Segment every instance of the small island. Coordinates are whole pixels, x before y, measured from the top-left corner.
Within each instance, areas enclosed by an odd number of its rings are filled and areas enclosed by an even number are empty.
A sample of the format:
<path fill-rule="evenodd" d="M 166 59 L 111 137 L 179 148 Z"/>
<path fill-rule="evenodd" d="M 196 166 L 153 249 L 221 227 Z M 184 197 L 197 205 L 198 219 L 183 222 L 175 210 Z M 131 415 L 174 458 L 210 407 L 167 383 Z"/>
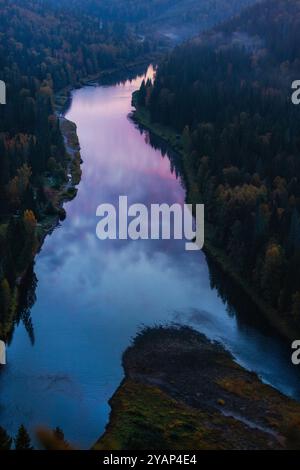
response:
<path fill-rule="evenodd" d="M 125 378 L 110 401 L 111 411 L 110 421 L 104 434 L 93 447 L 97 450 L 135 450 L 139 449 L 206 450 L 239 449 L 243 450 L 300 448 L 300 405 L 295 401 L 286 397 L 270 386 L 263 384 L 255 373 L 249 372 L 236 363 L 233 357 L 218 343 L 209 341 L 205 336 L 188 327 L 179 327 L 173 326 L 149 328 L 140 333 L 124 354 L 123 359 Z"/>

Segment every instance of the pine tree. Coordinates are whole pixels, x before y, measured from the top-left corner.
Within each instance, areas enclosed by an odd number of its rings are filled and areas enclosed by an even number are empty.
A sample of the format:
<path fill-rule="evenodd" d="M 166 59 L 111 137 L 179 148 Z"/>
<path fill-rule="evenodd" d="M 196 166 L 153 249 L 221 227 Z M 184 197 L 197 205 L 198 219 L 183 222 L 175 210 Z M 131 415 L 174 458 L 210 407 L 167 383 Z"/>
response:
<path fill-rule="evenodd" d="M 293 250 L 291 251 L 298 250 L 300 247 L 300 219 L 299 214 L 296 208 L 294 208 L 291 219 L 290 231 L 288 240 L 290 248 Z"/>
<path fill-rule="evenodd" d="M 146 92 L 146 87 L 145 80 L 143 80 L 138 94 L 138 102 L 140 106 L 145 106 Z"/>
<path fill-rule="evenodd" d="M 2 427 L 0 427 L 0 450 L 10 450 L 11 448 L 12 443 L 12 439 Z"/>
<path fill-rule="evenodd" d="M 292 314 L 295 319 L 298 320 L 300 316 L 300 292 L 298 291 L 293 295 L 292 304 Z"/>
<path fill-rule="evenodd" d="M 0 306 L 1 316 L 2 320 L 5 320 L 9 314 L 11 302 L 11 292 L 9 284 L 6 278 L 4 278 L 0 283 Z"/>
<path fill-rule="evenodd" d="M 54 437 L 59 440 L 61 441 L 65 441 L 65 438 L 64 433 L 61 428 L 57 427 L 53 430 Z"/>
<path fill-rule="evenodd" d="M 24 426 L 25 425 L 21 425 L 18 431 L 18 433 L 15 439 L 15 449 L 18 450 L 33 450 L 33 448 L 31 445 L 31 440 L 29 435 L 27 431 Z"/>

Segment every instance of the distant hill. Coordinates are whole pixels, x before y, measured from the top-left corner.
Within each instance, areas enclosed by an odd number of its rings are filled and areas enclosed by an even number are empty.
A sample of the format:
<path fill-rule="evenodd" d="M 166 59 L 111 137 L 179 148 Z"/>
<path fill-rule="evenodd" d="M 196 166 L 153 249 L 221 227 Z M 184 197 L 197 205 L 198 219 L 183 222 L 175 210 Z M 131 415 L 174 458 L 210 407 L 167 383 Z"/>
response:
<path fill-rule="evenodd" d="M 75 6 L 77 10 L 91 14 L 101 16 L 103 20 L 109 20 L 132 23 L 136 25 L 141 32 L 151 30 L 155 32 L 163 34 L 176 40 L 180 40 L 189 37 L 205 29 L 210 28 L 219 22 L 235 15 L 240 12 L 243 8 L 256 2 L 258 0 L 86 0 L 83 2 L 80 0 L 59 0 L 60 5 L 67 4 L 71 9 Z M 57 0 L 45 0 L 51 2 L 57 5 Z"/>

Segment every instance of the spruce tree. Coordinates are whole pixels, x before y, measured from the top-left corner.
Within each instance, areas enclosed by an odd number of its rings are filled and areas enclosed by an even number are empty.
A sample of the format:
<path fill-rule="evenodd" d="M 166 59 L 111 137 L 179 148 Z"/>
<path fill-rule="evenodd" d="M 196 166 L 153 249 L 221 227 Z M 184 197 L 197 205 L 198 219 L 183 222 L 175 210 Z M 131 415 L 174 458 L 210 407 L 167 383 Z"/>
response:
<path fill-rule="evenodd" d="M 15 449 L 18 450 L 33 450 L 33 448 L 31 445 L 31 440 L 29 435 L 27 431 L 24 426 L 25 425 L 21 425 L 18 431 L 18 433 L 15 439 Z"/>
<path fill-rule="evenodd" d="M 61 428 L 57 427 L 53 430 L 54 437 L 59 440 L 61 441 L 65 441 L 65 438 L 64 433 Z"/>
<path fill-rule="evenodd" d="M 5 430 L 5 429 L 0 426 L 0 450 L 11 450 L 12 440 Z"/>

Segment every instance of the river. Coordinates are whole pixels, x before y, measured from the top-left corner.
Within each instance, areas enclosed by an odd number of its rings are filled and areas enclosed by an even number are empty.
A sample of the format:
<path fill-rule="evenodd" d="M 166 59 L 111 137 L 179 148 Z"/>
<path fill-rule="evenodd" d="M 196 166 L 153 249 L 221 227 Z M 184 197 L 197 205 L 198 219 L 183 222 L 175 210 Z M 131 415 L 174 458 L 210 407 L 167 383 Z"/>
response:
<path fill-rule="evenodd" d="M 109 400 L 123 378 L 121 363 L 122 353 L 142 326 L 175 321 L 192 325 L 212 338 L 221 341 L 234 355 L 238 362 L 255 371 L 266 381 L 290 396 L 300 398 L 300 383 L 298 370 L 291 365 L 290 352 L 279 339 L 265 332 L 230 308 L 216 289 L 211 287 L 209 269 L 203 252 L 185 252 L 184 241 L 99 241 L 96 236 L 96 207 L 102 203 L 117 203 L 119 195 L 127 195 L 130 203 L 183 203 L 185 194 L 183 186 L 167 155 L 151 146 L 147 132 L 141 132 L 128 117 L 131 107 L 131 95 L 139 86 L 143 77 L 139 76 L 133 80 L 113 85 L 85 87 L 73 92 L 71 104 L 66 116 L 77 124 L 83 161 L 83 173 L 77 197 L 66 205 L 67 219 L 46 239 L 40 254 L 36 257 L 35 272 L 38 280 L 35 305 L 30 309 L 35 341 L 31 342 L 23 323 L 17 327 L 7 352 L 8 364 L 0 374 L 0 424 L 13 434 L 22 422 L 32 433 L 37 425 L 60 426 L 69 440 L 80 448 L 88 448 L 101 435 L 109 418 Z M 151 75 L 153 71 L 150 66 L 147 73 Z"/>

